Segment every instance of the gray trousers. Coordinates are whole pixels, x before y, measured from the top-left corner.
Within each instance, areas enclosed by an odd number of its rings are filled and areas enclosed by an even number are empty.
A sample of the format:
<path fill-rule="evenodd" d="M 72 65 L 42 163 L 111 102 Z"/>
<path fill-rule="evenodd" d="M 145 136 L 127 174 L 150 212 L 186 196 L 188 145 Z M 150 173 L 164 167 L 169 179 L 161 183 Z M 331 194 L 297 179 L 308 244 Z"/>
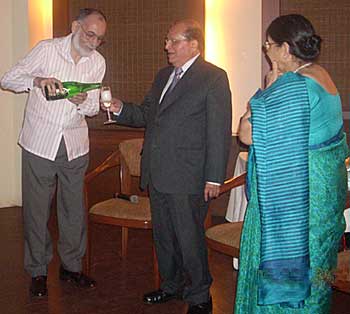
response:
<path fill-rule="evenodd" d="M 183 292 L 183 299 L 191 305 L 199 304 L 208 301 L 209 297 L 209 291 L 212 280 L 209 270 L 204 224 L 208 209 L 208 204 L 204 200 L 203 193 L 197 194 L 168 194 L 157 191 L 150 181 L 149 187 L 152 215 L 153 237 L 157 254 L 160 274 L 162 278 L 161 289 L 169 293 L 174 293 Z"/>
<path fill-rule="evenodd" d="M 54 161 L 42 158 L 22 149 L 22 188 L 24 231 L 24 268 L 33 277 L 41 275 L 47 275 L 48 265 L 52 258 L 52 242 L 47 226 L 49 218 L 52 199 L 57 185 L 57 213 L 59 232 L 58 251 L 63 267 L 71 271 L 77 272 L 82 270 L 82 259 L 85 253 L 87 236 L 86 221 L 86 214 L 83 197 L 83 187 L 84 177 L 89 161 L 88 154 L 68 162 L 65 144 L 62 138 L 58 152 Z"/>

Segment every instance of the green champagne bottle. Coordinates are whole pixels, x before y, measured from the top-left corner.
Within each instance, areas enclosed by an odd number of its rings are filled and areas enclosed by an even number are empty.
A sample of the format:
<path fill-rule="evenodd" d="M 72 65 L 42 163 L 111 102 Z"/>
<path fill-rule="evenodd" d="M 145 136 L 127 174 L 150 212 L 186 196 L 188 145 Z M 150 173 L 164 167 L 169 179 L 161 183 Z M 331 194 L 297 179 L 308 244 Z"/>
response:
<path fill-rule="evenodd" d="M 57 87 L 56 91 L 56 95 L 49 95 L 47 87 L 45 87 L 45 94 L 46 98 L 48 101 L 61 99 L 70 98 L 80 93 L 83 93 L 92 90 L 101 88 L 102 83 L 83 83 L 71 81 L 67 81 L 62 83 L 63 87 L 63 91 L 61 93 Z"/>

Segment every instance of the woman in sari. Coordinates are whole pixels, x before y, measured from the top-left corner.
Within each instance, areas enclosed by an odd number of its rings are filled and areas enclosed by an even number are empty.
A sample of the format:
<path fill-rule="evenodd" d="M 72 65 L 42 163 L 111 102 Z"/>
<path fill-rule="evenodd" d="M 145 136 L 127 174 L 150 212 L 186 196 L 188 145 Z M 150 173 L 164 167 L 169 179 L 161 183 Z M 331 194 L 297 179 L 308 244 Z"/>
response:
<path fill-rule="evenodd" d="M 341 101 L 335 85 L 326 70 L 314 62 L 320 51 L 321 38 L 316 34 L 312 25 L 304 16 L 293 14 L 276 18 L 268 28 L 265 46 L 267 56 L 271 62 L 273 68 L 267 77 L 267 86 L 265 90 L 259 90 L 250 100 L 248 110 L 242 118 L 240 128 L 240 140 L 250 146 L 249 154 L 247 191 L 249 200 L 242 233 L 240 251 L 240 263 L 234 314 L 327 314 L 330 310 L 331 285 L 333 278 L 333 272 L 336 267 L 338 245 L 345 226 L 343 214 L 347 185 L 344 161 L 348 154 L 342 119 Z"/>

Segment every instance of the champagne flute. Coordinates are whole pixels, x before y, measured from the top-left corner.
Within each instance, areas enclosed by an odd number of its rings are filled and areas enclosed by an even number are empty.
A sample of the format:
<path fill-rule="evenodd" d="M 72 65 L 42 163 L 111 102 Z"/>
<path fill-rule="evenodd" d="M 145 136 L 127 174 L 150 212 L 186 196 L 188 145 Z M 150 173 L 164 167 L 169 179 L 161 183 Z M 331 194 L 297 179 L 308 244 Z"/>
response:
<path fill-rule="evenodd" d="M 105 125 L 108 124 L 116 123 L 117 122 L 111 119 L 110 109 L 112 98 L 111 90 L 109 86 L 104 86 L 102 87 L 101 88 L 100 97 L 101 101 L 107 109 L 107 114 L 108 120 L 104 122 Z"/>

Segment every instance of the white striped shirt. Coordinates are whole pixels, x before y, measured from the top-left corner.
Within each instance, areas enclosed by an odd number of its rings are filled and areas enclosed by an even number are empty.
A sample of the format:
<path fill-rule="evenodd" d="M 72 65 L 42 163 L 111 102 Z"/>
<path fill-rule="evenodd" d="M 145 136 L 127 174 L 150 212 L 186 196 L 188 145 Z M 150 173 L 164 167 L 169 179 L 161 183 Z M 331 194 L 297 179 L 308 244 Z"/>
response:
<path fill-rule="evenodd" d="M 82 57 L 76 65 L 71 57 L 71 44 L 72 34 L 65 37 L 41 41 L 28 54 L 6 73 L 1 80 L 2 87 L 16 92 L 30 92 L 27 100 L 23 125 L 19 138 L 19 145 L 31 153 L 50 160 L 54 160 L 56 156 L 62 136 L 64 137 L 69 161 L 89 152 L 89 145 L 88 130 L 85 116 L 95 116 L 99 110 L 99 90 L 88 91 L 88 99 L 82 104 L 77 106 L 66 99 L 53 101 L 47 101 L 39 88 L 33 87 L 33 80 L 37 77 L 53 77 L 61 81 L 96 82 L 101 82 L 105 73 L 105 61 L 101 54 L 95 51 L 88 57 Z"/>

